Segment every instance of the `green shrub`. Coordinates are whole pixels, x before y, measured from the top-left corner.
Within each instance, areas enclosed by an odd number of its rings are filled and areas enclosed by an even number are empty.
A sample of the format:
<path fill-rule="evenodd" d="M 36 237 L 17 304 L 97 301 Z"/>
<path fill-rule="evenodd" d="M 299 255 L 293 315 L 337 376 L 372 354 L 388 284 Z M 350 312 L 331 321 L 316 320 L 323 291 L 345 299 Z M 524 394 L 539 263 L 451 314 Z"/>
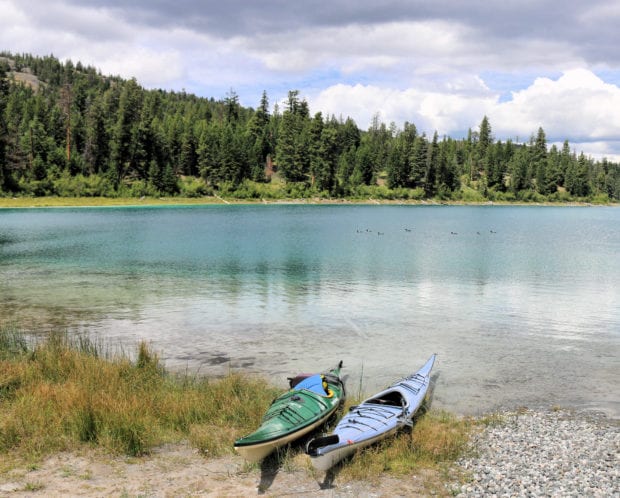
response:
<path fill-rule="evenodd" d="M 604 193 L 601 193 L 594 195 L 591 201 L 594 204 L 609 204 L 610 200 L 608 194 Z"/>
<path fill-rule="evenodd" d="M 479 191 L 467 186 L 462 185 L 460 191 L 461 193 L 460 198 L 465 202 L 482 202 L 486 201 L 485 196 Z"/>
<path fill-rule="evenodd" d="M 213 189 L 207 185 L 203 178 L 197 177 L 190 177 L 182 177 L 179 182 L 180 194 L 182 197 L 195 198 L 209 195 L 213 195 Z"/>

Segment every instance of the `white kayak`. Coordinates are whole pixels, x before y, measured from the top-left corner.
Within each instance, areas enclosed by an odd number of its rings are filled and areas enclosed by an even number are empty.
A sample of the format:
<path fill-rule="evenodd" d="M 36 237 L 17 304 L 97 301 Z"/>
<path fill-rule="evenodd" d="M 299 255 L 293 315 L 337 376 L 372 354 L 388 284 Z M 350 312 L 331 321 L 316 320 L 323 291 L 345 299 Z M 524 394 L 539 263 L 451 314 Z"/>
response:
<path fill-rule="evenodd" d="M 437 355 L 433 354 L 422 368 L 415 373 L 396 382 L 386 389 L 365 400 L 361 404 L 351 407 L 349 411 L 339 422 L 331 434 L 315 438 L 309 441 L 306 448 L 306 452 L 310 457 L 312 464 L 317 470 L 326 471 L 338 462 L 360 449 L 375 443 L 395 433 L 404 426 L 411 425 L 414 416 L 422 404 L 429 388 L 431 371 Z"/>

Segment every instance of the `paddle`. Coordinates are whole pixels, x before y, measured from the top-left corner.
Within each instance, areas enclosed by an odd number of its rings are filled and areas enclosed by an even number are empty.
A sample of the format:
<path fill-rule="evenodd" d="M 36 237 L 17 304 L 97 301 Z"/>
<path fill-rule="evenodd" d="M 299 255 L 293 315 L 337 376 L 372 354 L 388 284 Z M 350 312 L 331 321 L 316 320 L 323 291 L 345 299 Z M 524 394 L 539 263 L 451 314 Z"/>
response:
<path fill-rule="evenodd" d="M 316 456 L 318 453 L 318 449 L 327 446 L 339 443 L 339 435 L 328 435 L 315 438 L 309 441 L 306 448 L 306 453 L 311 456 Z"/>

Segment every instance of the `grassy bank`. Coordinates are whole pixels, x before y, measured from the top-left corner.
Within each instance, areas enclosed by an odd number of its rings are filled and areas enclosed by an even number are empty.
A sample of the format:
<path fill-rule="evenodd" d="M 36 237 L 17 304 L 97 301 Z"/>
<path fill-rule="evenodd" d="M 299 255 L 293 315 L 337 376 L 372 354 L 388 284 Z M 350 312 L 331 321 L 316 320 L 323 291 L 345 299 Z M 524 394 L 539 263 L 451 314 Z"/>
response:
<path fill-rule="evenodd" d="M 20 208 L 43 207 L 87 207 L 142 206 L 179 205 L 189 205 L 220 204 L 224 203 L 222 199 L 215 197 L 187 198 L 179 197 L 161 198 L 147 197 L 143 198 L 123 197 L 116 198 L 110 197 L 0 197 L 0 208 Z"/>
<path fill-rule="evenodd" d="M 125 197 L 112 198 L 108 197 L 0 197 L 0 208 L 93 207 L 138 206 L 179 206 L 229 204 L 363 204 L 376 205 L 380 204 L 439 205 L 538 205 L 559 206 L 585 206 L 596 205 L 619 206 L 615 202 L 602 202 L 592 203 L 584 201 L 571 201 L 555 202 L 549 201 L 533 202 L 511 201 L 467 201 L 463 200 L 451 201 L 377 198 L 373 197 L 363 198 L 308 198 L 254 199 L 227 197 L 205 196 L 207 197 L 169 197 L 163 198 L 147 197 L 143 198 Z"/>
<path fill-rule="evenodd" d="M 167 443 L 187 441 L 207 457 L 232 454 L 232 441 L 257 427 L 265 410 L 278 391 L 262 379 L 234 374 L 218 380 L 170 373 L 162 367 L 156 355 L 143 343 L 138 345 L 136 355 L 112 354 L 106 346 L 85 336 L 71 336 L 65 333 L 52 333 L 44 340 L 33 342 L 17 329 L 0 326 L 0 463 L 0 472 L 6 471 L 19 462 L 36 462 L 49 455 L 62 451 L 75 451 L 86 446 L 100 449 L 109 454 L 136 456 L 147 455 L 155 448 Z M 443 412 L 432 411 L 420 417 L 413 430 L 359 454 L 340 468 L 342 477 L 369 479 L 385 473 L 404 475 L 423 469 L 440 469 L 456 459 L 466 448 L 469 435 L 475 428 L 474 422 Z M 307 459 L 298 446 L 278 456 L 280 463 L 291 464 Z"/>

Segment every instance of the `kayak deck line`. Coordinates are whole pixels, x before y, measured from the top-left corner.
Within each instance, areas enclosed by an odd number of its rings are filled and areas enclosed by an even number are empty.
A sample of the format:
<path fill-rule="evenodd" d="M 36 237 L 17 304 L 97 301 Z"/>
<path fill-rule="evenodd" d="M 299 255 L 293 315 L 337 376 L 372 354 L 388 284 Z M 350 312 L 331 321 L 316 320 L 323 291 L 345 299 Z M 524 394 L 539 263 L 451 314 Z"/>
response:
<path fill-rule="evenodd" d="M 310 456 L 313 466 L 318 470 L 326 471 L 339 461 L 351 455 L 358 450 L 382 440 L 392 435 L 402 428 L 413 426 L 413 418 L 425 400 L 430 384 L 430 374 L 436 358 L 434 353 L 417 372 L 396 381 L 389 387 L 368 398 L 358 405 L 350 408 L 348 413 L 343 417 L 330 434 L 311 439 L 306 446 L 306 453 Z"/>

